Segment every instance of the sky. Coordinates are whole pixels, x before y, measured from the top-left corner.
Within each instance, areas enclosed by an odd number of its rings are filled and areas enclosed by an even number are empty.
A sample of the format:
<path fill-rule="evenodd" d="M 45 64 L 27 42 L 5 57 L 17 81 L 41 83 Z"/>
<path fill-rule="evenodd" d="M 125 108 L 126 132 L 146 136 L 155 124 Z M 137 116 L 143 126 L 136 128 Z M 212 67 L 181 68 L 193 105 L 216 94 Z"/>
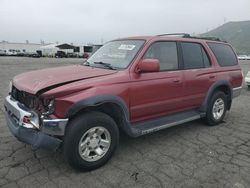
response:
<path fill-rule="evenodd" d="M 42 39 L 45 43 L 64 42 L 78 44 L 78 45 L 90 43 L 102 43 L 117 38 L 139 35 L 153 35 L 167 33 L 183 32 L 193 34 L 203 33 L 209 30 L 213 29 L 226 22 L 250 20 L 250 0 L 87 0 L 0 0 L 0 41 L 4 40 L 12 42 L 24 42 L 27 40 L 30 42 L 39 43 Z"/>

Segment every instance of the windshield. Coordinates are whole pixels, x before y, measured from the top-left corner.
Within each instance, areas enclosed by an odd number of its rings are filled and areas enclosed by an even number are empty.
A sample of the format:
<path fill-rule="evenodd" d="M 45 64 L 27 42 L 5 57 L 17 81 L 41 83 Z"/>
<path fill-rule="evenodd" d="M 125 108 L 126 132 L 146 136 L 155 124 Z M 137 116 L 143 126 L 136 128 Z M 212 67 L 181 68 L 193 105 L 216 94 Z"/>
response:
<path fill-rule="evenodd" d="M 109 42 L 102 47 L 97 51 L 89 58 L 85 64 L 91 66 L 95 66 L 107 68 L 120 69 L 126 68 L 131 62 L 144 43 L 146 41 L 142 40 L 120 40 L 116 41 L 113 41 Z"/>

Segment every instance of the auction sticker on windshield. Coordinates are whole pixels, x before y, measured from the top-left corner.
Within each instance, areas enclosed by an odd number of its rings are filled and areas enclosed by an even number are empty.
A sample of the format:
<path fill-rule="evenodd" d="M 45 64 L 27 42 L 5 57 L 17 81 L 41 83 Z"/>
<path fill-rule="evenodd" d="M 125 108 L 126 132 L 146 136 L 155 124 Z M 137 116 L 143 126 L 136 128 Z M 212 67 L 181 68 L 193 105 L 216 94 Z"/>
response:
<path fill-rule="evenodd" d="M 133 50 L 135 47 L 135 45 L 131 45 L 121 44 L 119 48 L 117 49 L 124 50 Z"/>

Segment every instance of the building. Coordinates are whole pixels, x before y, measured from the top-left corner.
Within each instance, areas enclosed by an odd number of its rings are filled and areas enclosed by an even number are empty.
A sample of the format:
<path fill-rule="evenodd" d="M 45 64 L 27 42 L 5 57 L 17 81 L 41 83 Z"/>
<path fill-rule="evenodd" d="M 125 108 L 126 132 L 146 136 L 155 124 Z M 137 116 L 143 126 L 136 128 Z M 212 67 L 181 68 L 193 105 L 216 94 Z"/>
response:
<path fill-rule="evenodd" d="M 3 41 L 1 42 L 0 43 L 0 48 L 1 50 L 5 50 L 6 52 L 11 51 L 16 51 L 29 53 L 33 53 L 40 49 L 40 47 L 44 45 L 44 44 L 31 43 L 25 42 L 27 43 L 16 43 L 4 41 Z"/>
<path fill-rule="evenodd" d="M 49 45 L 41 46 L 40 49 L 41 51 L 43 56 L 54 56 L 57 52 L 57 51 L 60 49 L 56 47 L 56 44 L 47 44 Z"/>
<path fill-rule="evenodd" d="M 84 46 L 83 47 L 83 51 L 86 55 L 87 53 L 89 57 L 90 56 L 94 53 L 100 48 L 104 45 L 96 44 L 90 44 L 92 45 Z"/>
<path fill-rule="evenodd" d="M 0 50 L 4 52 L 8 55 L 16 55 L 19 53 L 27 54 L 32 53 L 38 53 L 42 56 L 55 57 L 59 54 L 64 54 L 64 56 L 69 57 L 79 57 L 83 56 L 84 52 L 90 56 L 91 55 L 103 45 L 93 44 L 85 46 L 75 46 L 71 44 L 63 43 L 57 44 L 59 43 L 48 44 L 40 43 L 42 44 L 34 43 L 29 43 L 28 41 L 25 43 L 20 43 L 3 41 L 1 42 L 0 43 Z"/>
<path fill-rule="evenodd" d="M 75 46 L 67 44 L 68 43 L 63 43 L 65 44 L 51 44 L 43 46 L 40 47 L 41 52 L 43 56 L 46 56 L 55 57 L 56 55 L 59 51 L 65 53 L 67 55 L 72 54 L 76 54 L 80 52 L 80 47 Z"/>

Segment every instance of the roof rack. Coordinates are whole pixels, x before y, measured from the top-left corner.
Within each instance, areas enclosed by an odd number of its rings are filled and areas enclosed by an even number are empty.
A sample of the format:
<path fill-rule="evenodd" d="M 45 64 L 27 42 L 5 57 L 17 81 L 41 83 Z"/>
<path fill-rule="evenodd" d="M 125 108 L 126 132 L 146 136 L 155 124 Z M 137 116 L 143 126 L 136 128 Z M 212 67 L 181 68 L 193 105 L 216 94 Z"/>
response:
<path fill-rule="evenodd" d="M 207 40 L 218 41 L 225 42 L 227 41 L 222 41 L 220 38 L 216 37 L 207 37 L 193 36 L 184 36 L 184 38 L 188 38 L 199 39 Z"/>
<path fill-rule="evenodd" d="M 183 37 L 189 37 L 191 36 L 187 33 L 170 33 L 166 34 L 161 34 L 156 36 L 172 36 L 170 35 L 175 36 L 173 35 L 179 36 L 179 35 Z"/>
<path fill-rule="evenodd" d="M 180 36 L 184 38 L 190 38 L 197 39 L 210 40 L 215 41 L 226 42 L 228 41 L 224 41 L 217 37 L 211 37 L 205 36 L 207 37 L 195 36 L 191 36 L 190 34 L 186 33 L 171 33 L 167 34 L 161 34 L 156 36 Z"/>

